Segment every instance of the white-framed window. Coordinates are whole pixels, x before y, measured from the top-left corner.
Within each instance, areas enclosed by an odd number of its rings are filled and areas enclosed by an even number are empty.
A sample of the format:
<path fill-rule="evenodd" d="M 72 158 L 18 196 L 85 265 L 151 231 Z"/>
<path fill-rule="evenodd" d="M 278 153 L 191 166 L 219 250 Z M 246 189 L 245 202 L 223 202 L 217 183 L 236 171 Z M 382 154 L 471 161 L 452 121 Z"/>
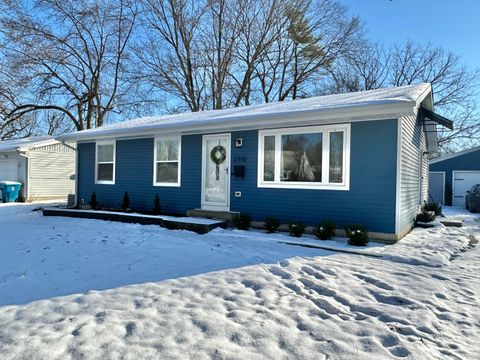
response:
<path fill-rule="evenodd" d="M 263 130 L 259 131 L 258 166 L 258 187 L 280 188 L 340 190 L 349 190 L 350 154 L 350 124 L 339 124 L 337 125 L 314 126 Z"/>
<path fill-rule="evenodd" d="M 181 136 L 171 136 L 169 137 L 155 137 L 154 154 L 154 186 L 181 186 Z"/>
<path fill-rule="evenodd" d="M 95 172 L 95 182 L 98 184 L 115 184 L 115 169 L 116 145 L 115 141 L 104 141 L 96 143 Z"/>

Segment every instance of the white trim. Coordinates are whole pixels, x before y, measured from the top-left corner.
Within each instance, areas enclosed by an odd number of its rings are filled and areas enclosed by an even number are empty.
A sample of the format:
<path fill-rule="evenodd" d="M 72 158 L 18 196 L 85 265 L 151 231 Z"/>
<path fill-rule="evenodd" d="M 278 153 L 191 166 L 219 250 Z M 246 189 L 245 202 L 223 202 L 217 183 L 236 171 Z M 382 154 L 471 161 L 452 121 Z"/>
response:
<path fill-rule="evenodd" d="M 116 142 L 117 141 L 114 140 L 110 141 L 97 141 L 95 144 L 95 184 L 108 185 L 113 185 L 115 184 L 116 166 Z M 98 148 L 99 144 L 100 146 L 105 145 L 113 145 L 113 162 L 103 162 L 100 164 L 108 164 L 113 163 L 112 180 L 98 180 Z"/>
<path fill-rule="evenodd" d="M 205 210 L 222 211 L 230 211 L 230 200 L 231 178 L 230 174 L 231 156 L 231 133 L 223 133 L 221 134 L 217 134 L 203 135 L 202 140 L 202 155 L 201 188 L 201 208 Z M 226 191 L 226 199 L 225 204 L 220 205 L 209 203 L 205 200 L 205 188 L 206 166 L 206 141 L 209 139 L 214 139 L 217 138 L 225 138 L 227 142 L 227 148 L 226 167 L 227 171 L 226 178 L 227 182 Z"/>
<path fill-rule="evenodd" d="M 182 167 L 181 154 L 182 140 L 180 135 L 175 136 L 154 136 L 154 151 L 153 174 L 153 186 L 172 187 L 181 187 L 181 165 Z M 158 161 L 159 162 L 174 162 L 178 163 L 178 167 L 177 182 L 156 182 L 157 175 L 157 142 L 164 140 L 178 140 L 178 159 L 174 161 Z"/>
<path fill-rule="evenodd" d="M 350 144 L 351 124 L 345 124 L 286 128 L 262 130 L 258 131 L 258 148 L 257 187 L 262 188 L 312 189 L 319 190 L 337 190 L 348 191 L 350 188 Z M 321 133 L 323 134 L 322 171 L 322 181 L 314 183 L 310 182 L 280 182 L 281 156 L 281 136 L 284 135 L 308 133 Z M 343 183 L 329 183 L 329 168 L 330 134 L 333 132 L 341 132 L 344 134 L 343 152 Z M 275 176 L 274 181 L 263 181 L 264 157 L 264 136 L 275 136 Z"/>
<path fill-rule="evenodd" d="M 396 180 L 396 190 L 395 221 L 395 233 L 397 236 L 400 232 L 401 210 L 401 193 L 402 165 L 401 167 L 402 161 L 402 138 L 403 134 L 402 129 L 403 123 L 402 118 L 398 118 L 397 131 L 397 160 L 396 169 L 397 173 Z"/>
<path fill-rule="evenodd" d="M 429 164 L 433 164 L 447 160 L 473 152 L 478 151 L 480 151 L 480 146 L 478 146 L 473 148 L 472 148 L 461 151 L 456 153 L 450 154 L 448 154 L 432 160 L 430 160 Z"/>
<path fill-rule="evenodd" d="M 443 194 L 442 205 L 445 205 L 445 191 L 446 193 L 445 184 L 446 172 L 444 171 L 429 171 L 429 181 L 430 179 L 430 174 L 437 174 L 439 173 L 443 175 L 443 184 L 442 186 L 443 190 Z M 430 185 L 428 189 L 429 191 L 428 196 L 429 194 L 428 200 L 431 200 L 430 199 Z M 427 202 L 428 203 L 430 201 L 427 201 Z M 453 194 L 452 195 L 453 197 Z"/>

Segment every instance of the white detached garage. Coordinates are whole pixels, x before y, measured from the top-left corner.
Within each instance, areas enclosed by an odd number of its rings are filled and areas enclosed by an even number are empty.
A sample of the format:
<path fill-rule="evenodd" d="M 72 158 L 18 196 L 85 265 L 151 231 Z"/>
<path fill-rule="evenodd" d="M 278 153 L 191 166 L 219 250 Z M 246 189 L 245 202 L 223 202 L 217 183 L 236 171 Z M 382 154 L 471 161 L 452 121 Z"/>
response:
<path fill-rule="evenodd" d="M 36 200 L 66 198 L 69 194 L 73 194 L 75 189 L 75 166 L 76 152 L 75 148 L 67 144 L 64 144 L 48 136 L 0 141 L 0 180 L 17 181 L 23 184 L 22 189 L 22 197 L 29 201 Z"/>

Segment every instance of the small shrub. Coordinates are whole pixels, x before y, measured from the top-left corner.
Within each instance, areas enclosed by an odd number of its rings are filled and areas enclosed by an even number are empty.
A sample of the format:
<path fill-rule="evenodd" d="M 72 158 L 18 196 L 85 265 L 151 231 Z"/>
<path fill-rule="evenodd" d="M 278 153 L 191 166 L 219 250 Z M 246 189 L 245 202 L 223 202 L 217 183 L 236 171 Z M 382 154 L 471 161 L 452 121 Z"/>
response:
<path fill-rule="evenodd" d="M 288 227 L 290 235 L 294 237 L 301 237 L 305 230 L 305 225 L 301 222 L 293 221 L 295 222 L 290 222 Z"/>
<path fill-rule="evenodd" d="M 235 227 L 241 230 L 248 230 L 250 226 L 251 221 L 251 217 L 248 214 L 244 213 L 239 213 L 241 214 L 237 214 L 233 219 L 233 223 Z"/>
<path fill-rule="evenodd" d="M 153 213 L 157 215 L 161 214 L 161 207 L 160 198 L 158 194 L 158 192 L 155 197 L 154 202 Z"/>
<path fill-rule="evenodd" d="M 264 224 L 265 229 L 268 233 L 272 233 L 275 232 L 280 225 L 280 223 L 278 219 L 274 217 L 267 217 L 266 219 L 265 217 Z"/>
<path fill-rule="evenodd" d="M 417 214 L 416 218 L 416 222 L 428 223 L 433 221 L 435 220 L 435 216 L 433 211 L 429 211 L 423 210 L 421 213 Z"/>
<path fill-rule="evenodd" d="M 346 234 L 349 239 L 348 243 L 351 245 L 358 246 L 366 246 L 369 241 L 368 238 L 368 230 L 365 226 L 357 224 L 352 224 L 354 225 L 351 225 L 345 229 Z"/>
<path fill-rule="evenodd" d="M 330 239 L 335 236 L 336 223 L 334 221 L 330 220 L 325 220 L 322 222 L 315 228 L 314 233 L 317 237 L 318 238 L 322 240 L 326 240 Z"/>
<path fill-rule="evenodd" d="M 441 215 L 442 211 L 442 207 L 441 204 L 437 203 L 425 203 L 424 207 L 423 208 L 424 211 L 432 211 L 434 212 L 436 216 Z"/>
<path fill-rule="evenodd" d="M 121 205 L 122 210 L 125 212 L 129 211 L 129 207 L 130 203 L 128 192 L 126 191 L 124 194 L 123 199 Z"/>
<path fill-rule="evenodd" d="M 96 209 L 98 208 L 98 204 L 96 196 L 96 194 L 94 191 L 91 195 L 90 204 L 89 202 L 91 209 L 97 210 Z"/>

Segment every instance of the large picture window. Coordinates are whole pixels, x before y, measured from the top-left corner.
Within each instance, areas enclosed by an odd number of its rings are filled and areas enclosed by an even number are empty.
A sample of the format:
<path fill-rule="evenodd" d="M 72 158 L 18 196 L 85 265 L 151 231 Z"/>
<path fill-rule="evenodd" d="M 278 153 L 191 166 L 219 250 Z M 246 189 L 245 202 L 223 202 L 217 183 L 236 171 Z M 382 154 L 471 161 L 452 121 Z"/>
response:
<path fill-rule="evenodd" d="M 154 183 L 154 185 L 161 186 L 180 186 L 181 158 L 181 137 L 170 137 L 166 138 L 155 138 Z"/>
<path fill-rule="evenodd" d="M 96 143 L 96 184 L 115 184 L 115 141 L 110 141 L 108 142 L 102 142 Z"/>
<path fill-rule="evenodd" d="M 321 189 L 328 189 L 349 190 L 349 159 L 350 155 L 349 140 L 350 124 L 339 125 L 317 126 L 311 127 L 265 130 L 259 132 L 259 158 L 258 187 Z"/>

